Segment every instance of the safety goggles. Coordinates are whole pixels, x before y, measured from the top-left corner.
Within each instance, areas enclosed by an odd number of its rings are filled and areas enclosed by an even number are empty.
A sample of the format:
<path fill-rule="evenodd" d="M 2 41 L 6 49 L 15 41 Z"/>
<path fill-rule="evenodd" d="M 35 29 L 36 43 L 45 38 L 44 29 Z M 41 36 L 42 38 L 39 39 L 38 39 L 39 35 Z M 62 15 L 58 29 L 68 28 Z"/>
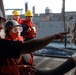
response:
<path fill-rule="evenodd" d="M 21 27 L 13 27 L 12 30 L 12 32 L 17 33 L 18 32 L 22 32 L 23 30 L 23 28 Z"/>

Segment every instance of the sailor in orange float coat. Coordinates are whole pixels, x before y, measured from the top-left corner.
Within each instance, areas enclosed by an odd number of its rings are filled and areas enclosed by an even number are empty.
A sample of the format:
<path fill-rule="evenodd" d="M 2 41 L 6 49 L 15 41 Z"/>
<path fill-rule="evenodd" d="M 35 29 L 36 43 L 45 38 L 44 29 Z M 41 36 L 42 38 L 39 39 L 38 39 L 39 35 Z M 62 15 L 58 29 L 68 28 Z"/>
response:
<path fill-rule="evenodd" d="M 26 17 L 25 20 L 24 19 L 22 23 L 23 31 L 21 34 L 24 38 L 24 41 L 27 41 L 33 39 L 37 36 L 38 27 L 34 24 L 33 19 L 34 14 L 30 11 L 32 10 L 27 10 L 25 14 Z M 28 57 L 32 56 L 30 57 L 32 58 L 28 64 L 31 65 L 35 65 L 34 62 L 33 57 L 33 53 L 29 53 L 31 54 L 26 56 Z"/>
<path fill-rule="evenodd" d="M 5 33 L 6 31 L 6 37 L 4 37 L 8 40 L 18 41 L 22 41 L 23 43 L 23 37 L 20 35 L 22 31 L 22 29 L 21 25 L 17 23 L 18 22 L 14 20 L 10 20 L 10 22 L 9 20 L 5 26 L 5 31 L 6 29 Z M 30 73 L 30 69 L 31 71 L 30 67 L 27 67 L 26 62 L 23 58 L 22 59 L 22 54 L 20 54 L 19 58 L 16 58 L 15 60 L 19 68 L 20 74 L 21 75 L 27 74 L 28 72 Z M 6 63 L 9 65 L 10 63 Z M 9 62 L 9 60 L 7 61 Z M 24 62 L 22 61 L 24 60 Z M 31 59 L 30 58 L 30 60 L 31 60 Z M 12 60 L 12 62 L 13 62 L 13 61 Z M 26 66 L 25 67 L 25 65 L 26 65 Z M 32 69 L 33 69 L 33 68 L 32 67 Z M 29 75 L 29 74 L 28 74 L 28 75 Z"/>
<path fill-rule="evenodd" d="M 13 13 L 13 18 L 11 19 L 16 20 L 20 25 L 22 22 L 22 18 L 20 17 L 21 13 L 17 10 L 16 9 Z"/>
<path fill-rule="evenodd" d="M 33 19 L 34 14 L 29 10 L 27 10 L 27 12 L 25 14 L 26 17 L 24 21 L 23 19 L 22 25 L 23 29 L 22 35 L 25 39 L 25 41 L 27 41 L 36 37 L 37 35 L 38 27 L 34 24 Z"/>

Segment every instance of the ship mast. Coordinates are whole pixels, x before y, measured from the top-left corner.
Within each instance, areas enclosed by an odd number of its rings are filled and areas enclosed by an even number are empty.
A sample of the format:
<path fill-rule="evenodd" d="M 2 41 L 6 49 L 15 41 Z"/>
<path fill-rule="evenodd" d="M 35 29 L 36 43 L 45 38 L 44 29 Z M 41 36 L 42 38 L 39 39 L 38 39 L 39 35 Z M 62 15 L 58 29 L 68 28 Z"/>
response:
<path fill-rule="evenodd" d="M 65 0 L 63 0 L 62 6 L 62 10 L 63 18 L 64 27 L 64 31 L 67 31 L 67 28 L 65 22 Z M 65 38 L 64 45 L 66 49 L 67 40 L 66 36 L 67 37 L 66 33 L 65 35 Z"/>

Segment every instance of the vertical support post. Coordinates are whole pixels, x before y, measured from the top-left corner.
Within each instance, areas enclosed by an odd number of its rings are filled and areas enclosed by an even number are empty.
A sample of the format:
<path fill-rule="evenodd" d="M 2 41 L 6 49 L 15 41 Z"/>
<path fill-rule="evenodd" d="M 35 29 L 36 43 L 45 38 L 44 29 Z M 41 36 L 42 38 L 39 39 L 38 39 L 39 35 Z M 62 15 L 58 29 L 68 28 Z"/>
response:
<path fill-rule="evenodd" d="M 63 0 L 63 11 L 62 9 L 63 13 L 63 17 L 64 27 L 64 31 L 67 31 L 67 27 L 65 23 L 65 0 Z M 64 45 L 66 49 L 67 41 L 67 35 L 65 33 L 65 38 Z"/>

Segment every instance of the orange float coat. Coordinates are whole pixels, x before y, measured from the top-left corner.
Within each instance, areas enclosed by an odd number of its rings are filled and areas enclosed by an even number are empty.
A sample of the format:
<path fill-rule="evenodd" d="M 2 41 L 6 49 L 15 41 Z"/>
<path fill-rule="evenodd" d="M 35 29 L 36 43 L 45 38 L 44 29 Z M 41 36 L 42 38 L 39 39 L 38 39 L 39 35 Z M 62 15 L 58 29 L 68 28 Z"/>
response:
<path fill-rule="evenodd" d="M 37 30 L 38 32 L 37 26 L 31 21 L 25 20 L 24 19 L 22 23 L 26 25 L 27 25 L 28 28 L 31 28 L 31 31 L 26 33 L 23 37 L 26 39 L 27 38 L 33 38 L 37 36 Z"/>
<path fill-rule="evenodd" d="M 19 18 L 18 20 L 14 18 L 12 19 L 15 20 L 20 24 L 22 24 L 22 18 Z"/>

